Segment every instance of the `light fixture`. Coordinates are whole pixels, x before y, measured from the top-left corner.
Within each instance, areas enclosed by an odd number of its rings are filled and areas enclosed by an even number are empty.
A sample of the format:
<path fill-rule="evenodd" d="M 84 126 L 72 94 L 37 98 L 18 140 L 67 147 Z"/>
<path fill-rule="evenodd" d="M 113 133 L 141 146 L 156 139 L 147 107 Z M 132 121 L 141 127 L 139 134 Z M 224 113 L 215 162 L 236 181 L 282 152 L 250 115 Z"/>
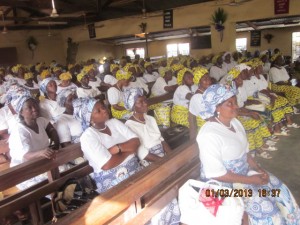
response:
<path fill-rule="evenodd" d="M 54 18 L 59 16 L 55 7 L 55 5 L 54 0 L 52 0 L 52 11 L 50 15 L 50 17 Z"/>
<path fill-rule="evenodd" d="M 2 11 L 2 15 L 3 27 L 2 34 L 7 34 L 7 27 L 5 26 L 4 15 Z"/>

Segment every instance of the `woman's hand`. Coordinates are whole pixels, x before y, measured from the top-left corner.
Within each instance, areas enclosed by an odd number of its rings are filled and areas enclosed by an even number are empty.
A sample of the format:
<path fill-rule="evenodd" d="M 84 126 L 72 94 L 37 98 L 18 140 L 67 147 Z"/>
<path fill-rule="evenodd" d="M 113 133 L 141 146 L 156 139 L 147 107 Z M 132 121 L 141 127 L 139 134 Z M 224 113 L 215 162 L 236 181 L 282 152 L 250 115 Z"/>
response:
<path fill-rule="evenodd" d="M 256 120 L 260 120 L 261 118 L 259 113 L 252 111 L 251 111 L 249 116 L 254 119 Z"/>
<path fill-rule="evenodd" d="M 39 156 L 49 159 L 55 159 L 56 157 L 56 151 L 55 151 L 51 149 L 47 148 L 45 149 L 40 151 L 40 152 Z"/>
<path fill-rule="evenodd" d="M 264 185 L 268 183 L 269 182 L 269 178 L 268 175 L 267 175 L 263 173 L 264 174 L 257 174 L 250 176 L 249 177 L 251 183 L 255 185 Z"/>
<path fill-rule="evenodd" d="M 108 149 L 111 154 L 114 155 L 119 153 L 119 147 L 116 145 L 112 146 L 112 147 Z"/>

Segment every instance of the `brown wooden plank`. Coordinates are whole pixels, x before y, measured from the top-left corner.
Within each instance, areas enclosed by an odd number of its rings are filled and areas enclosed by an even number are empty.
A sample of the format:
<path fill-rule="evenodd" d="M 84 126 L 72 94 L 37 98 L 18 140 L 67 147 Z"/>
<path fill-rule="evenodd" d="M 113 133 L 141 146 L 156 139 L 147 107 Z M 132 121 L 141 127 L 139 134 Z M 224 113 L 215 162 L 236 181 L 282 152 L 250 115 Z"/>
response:
<path fill-rule="evenodd" d="M 130 177 L 125 181 L 106 192 L 95 198 L 92 202 L 87 204 L 58 221 L 58 224 L 83 224 L 87 225 L 92 224 L 108 224 L 116 218 L 127 208 L 134 202 L 170 176 L 178 171 L 178 170 L 198 156 L 197 143 L 189 141 L 181 146 L 159 161 L 154 163 L 138 173 Z"/>
<path fill-rule="evenodd" d="M 0 180 L 1 178 L 0 187 L 0 192 L 14 186 L 17 184 L 22 182 L 28 179 L 48 171 L 66 163 L 72 160 L 82 156 L 82 152 L 80 147 L 80 143 L 65 147 L 58 151 L 56 159 L 52 160 L 45 159 L 41 157 L 39 158 L 28 161 L 16 166 L 0 172 Z"/>

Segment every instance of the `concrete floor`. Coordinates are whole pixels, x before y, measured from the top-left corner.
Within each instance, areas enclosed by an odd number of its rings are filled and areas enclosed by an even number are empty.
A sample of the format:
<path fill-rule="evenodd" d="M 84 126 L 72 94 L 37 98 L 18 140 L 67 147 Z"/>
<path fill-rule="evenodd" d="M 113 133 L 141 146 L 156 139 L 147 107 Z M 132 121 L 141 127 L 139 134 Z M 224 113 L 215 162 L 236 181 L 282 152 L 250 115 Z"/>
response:
<path fill-rule="evenodd" d="M 286 137 L 280 136 L 280 140 L 277 142 L 276 146 L 278 149 L 278 151 L 271 152 L 269 151 L 273 158 L 268 160 L 256 157 L 257 161 L 261 164 L 262 167 L 276 176 L 284 182 L 289 188 L 293 194 L 299 206 L 300 203 L 300 129 L 290 128 L 290 136 Z M 294 115 L 293 119 L 295 123 L 300 124 L 300 115 Z"/>

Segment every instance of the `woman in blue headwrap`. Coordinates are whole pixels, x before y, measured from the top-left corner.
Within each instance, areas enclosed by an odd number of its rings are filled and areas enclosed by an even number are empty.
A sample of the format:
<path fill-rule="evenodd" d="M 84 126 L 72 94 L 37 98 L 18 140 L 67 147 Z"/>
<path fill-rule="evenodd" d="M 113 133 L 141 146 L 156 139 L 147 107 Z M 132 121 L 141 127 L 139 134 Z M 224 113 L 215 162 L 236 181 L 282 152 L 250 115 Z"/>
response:
<path fill-rule="evenodd" d="M 236 97 L 236 91 L 224 85 L 216 84 L 211 86 L 204 92 L 201 104 L 201 109 L 200 116 L 204 119 L 208 120 L 201 129 L 197 137 L 197 141 L 198 145 L 201 150 L 199 155 L 202 164 L 201 173 L 202 180 L 214 179 L 223 182 L 223 186 L 228 186 L 235 189 L 244 190 L 249 190 L 248 196 L 244 196 L 245 210 L 246 213 L 243 219 L 243 224 L 254 224 L 258 225 L 267 224 L 299 224 L 300 218 L 300 213 L 299 208 L 288 188 L 277 178 L 260 167 L 247 152 L 249 152 L 247 139 L 245 131 L 242 125 L 236 118 L 238 114 L 238 107 Z M 263 190 L 270 191 L 271 195 L 266 197 L 258 190 Z"/>
<path fill-rule="evenodd" d="M 39 157 L 43 157 L 49 159 L 55 158 L 55 152 L 59 147 L 59 139 L 57 133 L 55 129 L 48 120 L 42 117 L 39 117 L 39 107 L 38 103 L 34 98 L 24 95 L 26 96 L 19 96 L 19 98 L 14 100 L 16 105 L 15 110 L 18 114 L 20 118 L 20 122 L 16 124 L 13 129 L 9 138 L 9 144 L 11 159 L 10 167 L 18 165 L 22 163 Z M 43 175 L 38 176 L 30 179 L 17 185 L 19 189 L 23 190 L 47 178 Z M 52 147 L 50 148 L 51 143 L 54 143 Z M 51 142 L 48 142 L 50 138 Z"/>
<path fill-rule="evenodd" d="M 51 121 L 52 124 L 56 123 L 56 122 L 59 117 L 59 116 L 63 114 L 65 110 L 64 107 L 60 107 L 56 101 L 57 91 L 57 86 L 55 80 L 52 78 L 45 78 L 40 84 L 40 90 L 44 96 L 44 98 L 41 98 L 40 101 L 41 116 L 42 116 Z"/>
<path fill-rule="evenodd" d="M 137 134 L 140 140 L 141 144 L 138 149 L 137 155 L 138 155 L 141 164 L 145 167 L 149 165 L 153 162 L 157 161 L 167 153 L 168 153 L 172 150 L 164 140 L 159 129 L 155 120 L 152 116 L 147 115 L 148 107 L 147 103 L 146 98 L 143 94 L 143 88 L 132 88 L 125 91 L 124 96 L 124 101 L 126 110 L 133 111 L 132 116 L 127 120 L 125 124 L 133 131 Z M 151 219 L 151 224 L 161 224 L 159 225 L 177 224 L 176 222 L 177 220 L 179 224 L 180 214 L 177 201 L 178 200 L 174 199 L 155 216 Z"/>
<path fill-rule="evenodd" d="M 102 193 L 126 179 L 130 176 L 139 171 L 141 167 L 135 154 L 140 144 L 138 137 L 126 126 L 121 122 L 116 119 L 109 119 L 109 114 L 107 109 L 103 103 L 92 98 L 79 98 L 73 101 L 74 113 L 75 118 L 80 119 L 84 131 L 80 139 L 81 147 L 85 157 L 94 171 L 93 176 L 96 182 L 98 192 Z"/>

